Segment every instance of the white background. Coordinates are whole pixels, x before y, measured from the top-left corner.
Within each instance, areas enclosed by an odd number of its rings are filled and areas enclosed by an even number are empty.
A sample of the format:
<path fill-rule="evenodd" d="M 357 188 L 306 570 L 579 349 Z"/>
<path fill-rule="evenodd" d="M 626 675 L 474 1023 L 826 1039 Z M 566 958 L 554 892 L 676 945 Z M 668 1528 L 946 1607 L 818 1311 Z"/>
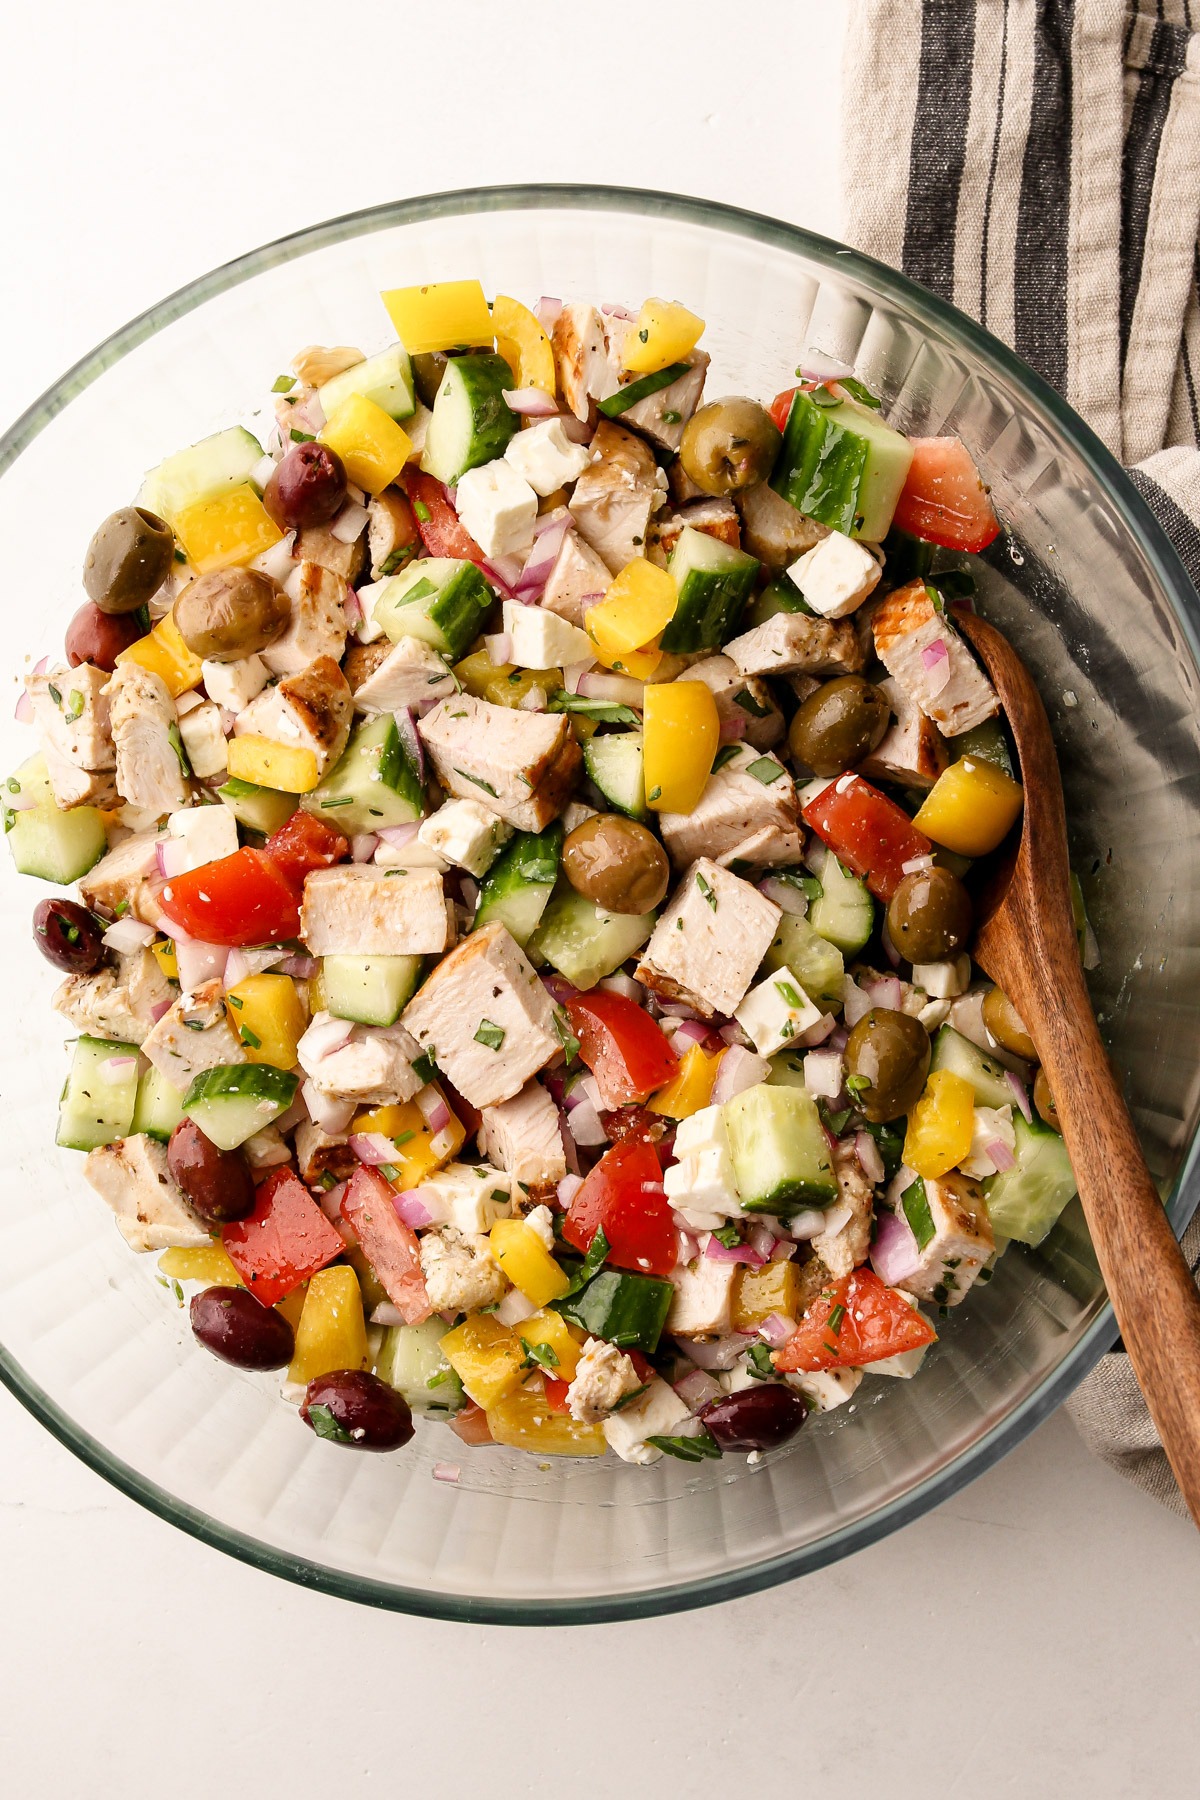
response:
<path fill-rule="evenodd" d="M 879 1546 L 807 1580 L 707 1612 L 616 1626 L 536 1632 L 432 1624 L 369 1611 L 276 1582 L 192 1541 L 133 1506 L 74 1461 L 0 1391 L 0 1787 L 21 1800 L 256 1793 L 343 1797 L 393 1789 L 456 1797 L 477 1781 L 492 1796 L 652 1794 L 884 1792 L 893 1800 L 1055 1795 L 1061 1800 L 1192 1793 L 1200 1569 L 1194 1532 L 1089 1460 L 1062 1413 L 970 1490 Z M 23 5 L 6 25 L 5 150 L 0 167 L 0 422 L 12 418 L 95 341 L 177 286 L 254 245 L 325 217 L 400 196 L 486 182 L 582 180 L 667 188 L 736 203 L 838 234 L 839 0 L 757 0 L 740 6 L 668 0 L 619 7 L 447 0 L 439 6 L 266 0 L 48 5 Z M 871 130 L 870 96 L 858 96 L 859 129 Z"/>

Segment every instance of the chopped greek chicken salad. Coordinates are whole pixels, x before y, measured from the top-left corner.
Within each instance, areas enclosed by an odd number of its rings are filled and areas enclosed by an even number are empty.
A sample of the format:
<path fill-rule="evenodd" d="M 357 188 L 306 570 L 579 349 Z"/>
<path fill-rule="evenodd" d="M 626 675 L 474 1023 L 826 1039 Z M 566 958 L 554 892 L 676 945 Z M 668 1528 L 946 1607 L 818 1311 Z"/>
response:
<path fill-rule="evenodd" d="M 703 321 L 678 302 L 522 304 L 465 279 L 384 293 L 395 341 L 380 351 L 307 346 L 249 419 L 167 457 L 92 537 L 64 655 L 27 673 L 19 706 L 39 746 L 6 783 L 4 827 L 18 871 L 79 892 L 36 905 L 35 942 L 65 977 L 51 1002 L 76 1031 L 56 1129 L 134 1251 L 153 1255 L 204 1349 L 241 1369 L 285 1371 L 283 1391 L 315 1434 L 341 1446 L 390 1451 L 412 1439 L 414 1414 L 449 1424 L 463 1444 L 645 1463 L 769 1451 L 872 1379 L 915 1377 L 946 1315 L 986 1279 L 1009 1240 L 1039 1244 L 1076 1190 L 1046 1082 L 1014 1005 L 972 967 L 969 868 L 1014 830 L 1023 798 L 996 695 L 953 622 L 999 525 L 980 475 L 959 439 L 905 437 L 848 369 L 803 368 L 775 399 L 707 398 Z"/>

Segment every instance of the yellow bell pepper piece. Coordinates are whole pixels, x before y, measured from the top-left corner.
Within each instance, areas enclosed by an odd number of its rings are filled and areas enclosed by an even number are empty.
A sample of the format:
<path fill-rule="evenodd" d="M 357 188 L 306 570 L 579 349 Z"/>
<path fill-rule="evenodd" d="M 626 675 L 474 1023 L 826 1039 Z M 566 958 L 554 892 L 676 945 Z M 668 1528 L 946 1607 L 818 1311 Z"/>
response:
<path fill-rule="evenodd" d="M 518 708 L 532 688 L 540 688 L 548 695 L 558 692 L 563 686 L 562 670 L 556 668 L 524 670 L 510 663 L 494 664 L 485 649 L 468 656 L 454 666 L 454 673 L 467 693 L 495 704 Z"/>
<path fill-rule="evenodd" d="M 398 1171 L 396 1185 L 402 1190 L 413 1188 L 452 1158 L 465 1142 L 465 1129 L 451 1108 L 447 1107 L 449 1121 L 439 1132 L 432 1133 L 426 1116 L 444 1096 L 436 1084 L 430 1084 L 414 1101 L 377 1107 L 359 1112 L 352 1121 L 352 1133 L 379 1133 L 391 1139 L 396 1147 L 394 1163 Z"/>
<path fill-rule="evenodd" d="M 557 1361 L 544 1369 L 546 1373 L 557 1379 L 569 1382 L 574 1379 L 586 1334 L 567 1323 L 559 1312 L 544 1308 L 521 1322 L 515 1328 L 518 1339 L 526 1346 L 552 1352 Z"/>
<path fill-rule="evenodd" d="M 536 1387 L 520 1389 L 486 1409 L 488 1425 L 494 1441 L 539 1455 L 598 1456 L 606 1453 L 607 1445 L 602 1426 L 581 1424 L 568 1414 L 551 1411 L 544 1394 Z"/>
<path fill-rule="evenodd" d="M 687 814 L 696 807 L 706 786 L 719 743 L 720 723 L 713 692 L 702 682 L 681 680 L 647 686 L 644 695 L 643 733 L 644 749 L 644 777 L 648 806 L 655 811 Z"/>
<path fill-rule="evenodd" d="M 650 298 L 643 303 L 637 321 L 626 334 L 622 348 L 622 362 L 628 371 L 639 374 L 655 373 L 690 355 L 704 330 L 705 322 L 679 303 Z"/>
<path fill-rule="evenodd" d="M 525 1353 L 515 1333 L 490 1314 L 473 1314 L 440 1339 L 440 1348 L 460 1379 L 469 1397 L 487 1411 L 518 1386 L 522 1378 Z"/>
<path fill-rule="evenodd" d="M 975 1095 L 971 1084 L 964 1078 L 947 1070 L 938 1070 L 929 1076 L 925 1089 L 909 1116 L 903 1151 L 904 1162 L 924 1178 L 938 1178 L 955 1168 L 970 1151 L 973 1133 Z"/>
<path fill-rule="evenodd" d="M 172 940 L 164 938 L 157 940 L 151 944 L 150 948 L 164 976 L 171 981 L 178 982 L 179 978 L 175 945 Z"/>
<path fill-rule="evenodd" d="M 294 1332 L 298 1329 L 309 1284 L 305 1281 L 291 1291 L 275 1304 L 273 1309 L 287 1320 Z"/>
<path fill-rule="evenodd" d="M 367 1368 L 368 1354 L 361 1293 L 354 1269 L 339 1265 L 318 1271 L 310 1278 L 295 1336 L 294 1356 L 288 1370 L 288 1380 L 306 1385 L 317 1377 L 335 1371 Z"/>
<path fill-rule="evenodd" d="M 243 979 L 226 993 L 226 1005 L 230 1024 L 243 1046 L 248 1062 L 269 1064 L 287 1071 L 296 1067 L 297 1045 L 307 1026 L 307 1016 L 294 982 L 289 976 L 276 973 L 258 973 Z"/>
<path fill-rule="evenodd" d="M 698 1044 L 693 1044 L 684 1056 L 675 1075 L 646 1102 L 648 1109 L 663 1116 L 678 1120 L 688 1117 L 710 1104 L 711 1096 L 722 1052 L 709 1057 Z"/>
<path fill-rule="evenodd" d="M 967 857 L 979 857 L 996 848 L 1019 817 L 1023 804 L 1023 786 L 991 763 L 969 755 L 950 765 L 934 784 L 914 818 L 914 825 L 944 848 Z"/>
<path fill-rule="evenodd" d="M 521 1219 L 502 1219 L 493 1225 L 489 1234 L 492 1253 L 508 1280 L 539 1308 L 566 1294 L 571 1281 L 546 1248 L 537 1232 Z"/>
<path fill-rule="evenodd" d="M 159 1258 L 158 1266 L 163 1275 L 171 1279 L 201 1283 L 205 1286 L 243 1286 L 241 1278 L 220 1242 L 215 1241 L 210 1244 L 196 1247 L 167 1249 Z"/>
<path fill-rule="evenodd" d="M 159 675 L 174 698 L 191 689 L 201 680 L 202 662 L 187 646 L 174 623 L 173 613 L 167 613 L 148 633 L 118 654 L 116 662 L 133 662 Z"/>
<path fill-rule="evenodd" d="M 351 394 L 337 406 L 319 433 L 320 441 L 340 456 L 350 481 L 373 496 L 395 481 L 413 451 L 412 442 L 407 433 L 378 404 L 361 394 Z"/>
<path fill-rule="evenodd" d="M 498 352 L 511 367 L 518 387 L 537 387 L 552 395 L 556 393 L 556 367 L 550 340 L 532 311 L 508 295 L 496 295 L 491 310 L 491 322 Z"/>
<path fill-rule="evenodd" d="M 223 568 L 244 564 L 279 541 L 284 534 L 267 512 L 255 488 L 246 483 L 226 490 L 210 500 L 198 502 L 182 510 L 175 519 L 176 534 L 186 549 L 190 562 L 200 574 Z"/>
<path fill-rule="evenodd" d="M 799 1272 L 791 1261 L 768 1262 L 760 1268 L 740 1267 L 735 1276 L 732 1306 L 733 1329 L 740 1332 L 753 1332 L 771 1313 L 790 1318 L 798 1318 L 800 1293 Z"/>
<path fill-rule="evenodd" d="M 307 793 L 317 786 L 320 778 L 315 754 L 305 747 L 284 745 L 255 733 L 228 739 L 228 774 L 261 786 L 291 793 Z"/>
<path fill-rule="evenodd" d="M 601 663 L 644 680 L 657 668 L 663 654 L 654 643 L 674 614 L 679 596 L 673 577 L 641 556 L 626 565 L 609 587 L 604 598 L 586 613 L 585 628 L 595 645 Z"/>
<path fill-rule="evenodd" d="M 399 338 L 411 355 L 458 347 L 491 347 L 494 331 L 491 314 L 479 280 L 467 279 L 383 291 L 381 298 Z"/>

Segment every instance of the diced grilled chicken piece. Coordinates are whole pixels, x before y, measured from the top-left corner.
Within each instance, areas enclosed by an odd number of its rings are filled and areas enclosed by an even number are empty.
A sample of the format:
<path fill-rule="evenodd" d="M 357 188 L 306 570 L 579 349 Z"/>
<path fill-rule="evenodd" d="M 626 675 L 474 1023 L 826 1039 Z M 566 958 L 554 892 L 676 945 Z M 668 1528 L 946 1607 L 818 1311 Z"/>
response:
<path fill-rule="evenodd" d="M 481 1109 L 511 1099 L 559 1050 L 551 998 L 527 959 L 502 924 L 491 923 L 471 933 L 430 975 L 403 1013 L 403 1023 L 470 1104 Z"/>
<path fill-rule="evenodd" d="M 829 528 L 800 513 L 764 482 L 745 490 L 737 496 L 742 519 L 744 548 L 761 562 L 768 573 L 777 574 L 828 534 Z"/>
<path fill-rule="evenodd" d="M 582 303 L 565 304 L 550 332 L 560 392 L 576 417 L 583 421 L 588 419 L 594 403 L 611 396 L 619 386 L 619 367 L 610 354 L 604 317 L 595 307 Z"/>
<path fill-rule="evenodd" d="M 518 830 L 541 832 L 566 805 L 582 764 L 582 755 L 565 715 L 539 714 L 501 706 L 464 694 L 440 702 L 417 726 L 443 786 L 456 796 L 489 802 L 492 810 Z"/>
<path fill-rule="evenodd" d="M 331 1014 L 318 1013 L 297 1046 L 297 1058 L 302 1069 L 322 1095 L 372 1105 L 400 1104 L 412 1098 L 422 1087 L 421 1078 L 411 1066 L 418 1053 L 416 1043 L 401 1025 L 379 1028 L 355 1024 L 345 1040 L 331 1049 L 323 1045 L 323 1028 L 331 1021 Z"/>
<path fill-rule="evenodd" d="M 114 769 L 116 759 L 112 739 L 107 674 L 88 662 L 75 668 L 59 667 L 47 673 L 25 675 L 24 683 L 44 745 L 77 769 L 93 771 Z"/>
<path fill-rule="evenodd" d="M 565 534 L 556 560 L 547 580 L 541 606 L 581 628 L 588 607 L 602 598 L 612 581 L 612 573 L 606 563 L 578 533 L 570 529 Z"/>
<path fill-rule="evenodd" d="M 827 1213 L 833 1227 L 817 1235 L 811 1240 L 813 1249 L 831 1275 L 839 1279 L 867 1260 L 870 1245 L 874 1198 L 873 1186 L 866 1176 L 854 1149 L 837 1143 L 832 1153 L 839 1194 L 839 1203 Z"/>
<path fill-rule="evenodd" d="M 937 1180 L 926 1178 L 924 1185 L 933 1234 L 920 1250 L 917 1269 L 904 1277 L 904 1289 L 919 1299 L 933 1300 L 946 1305 L 958 1305 L 995 1251 L 995 1242 L 985 1199 L 979 1184 L 956 1172 Z M 897 1176 L 888 1191 L 888 1199 L 899 1209 L 903 1192 L 912 1178 L 910 1171 Z"/>
<path fill-rule="evenodd" d="M 686 474 L 680 458 L 676 457 L 670 464 L 667 470 L 669 494 L 676 507 L 683 507 L 693 502 L 707 498 L 703 490 Z"/>
<path fill-rule="evenodd" d="M 342 662 L 343 673 L 353 694 L 383 665 L 395 647 L 385 638 L 381 637 L 368 643 L 353 642 L 349 644 Z"/>
<path fill-rule="evenodd" d="M 296 675 L 307 669 L 319 658 L 330 658 L 338 662 L 344 653 L 348 626 L 344 603 L 347 585 L 341 577 L 314 561 L 301 562 L 285 585 L 290 602 L 289 624 L 283 634 L 259 653 L 264 664 L 275 675 Z"/>
<path fill-rule="evenodd" d="M 367 547 L 370 560 L 370 575 L 373 582 L 398 573 L 405 563 L 420 552 L 420 542 L 411 536 L 413 520 L 412 510 L 406 496 L 399 488 L 389 487 L 368 501 Z"/>
<path fill-rule="evenodd" d="M 316 565 L 348 584 L 353 584 L 365 567 L 367 551 L 366 529 L 356 539 L 347 543 L 336 537 L 328 526 L 313 526 L 298 532 L 292 554 L 303 564 Z"/>
<path fill-rule="evenodd" d="M 750 746 L 735 743 L 720 767 L 711 773 L 696 807 L 688 814 L 660 813 L 659 822 L 663 842 L 675 867 L 685 866 L 705 854 L 724 866 L 736 861 L 766 868 L 800 862 L 805 841 L 794 782 L 782 764 L 774 756 L 763 756 Z"/>
<path fill-rule="evenodd" d="M 442 953 L 454 939 L 441 875 L 433 868 L 384 868 L 369 864 L 346 864 L 312 871 L 305 880 L 299 932 L 311 955 L 421 955 Z"/>
<path fill-rule="evenodd" d="M 170 1004 L 174 993 L 152 953 L 143 949 L 119 957 L 117 967 L 106 967 L 91 975 L 69 975 L 51 999 L 55 1009 L 85 1034 L 140 1045 L 155 1023 L 155 1008 Z"/>
<path fill-rule="evenodd" d="M 584 1424 L 600 1423 L 611 1414 L 625 1396 L 633 1393 L 644 1384 L 632 1360 L 613 1343 L 589 1337 L 586 1341 L 566 1396 L 571 1417 Z"/>
<path fill-rule="evenodd" d="M 173 1087 L 185 1091 L 198 1073 L 212 1068 L 243 1063 L 248 1059 L 240 1040 L 227 1020 L 221 980 L 213 979 L 199 985 L 194 992 L 181 994 L 142 1040 L 142 1052 Z"/>
<path fill-rule="evenodd" d="M 652 516 L 664 498 L 653 455 L 645 444 L 632 433 L 602 418 L 592 439 L 592 461 L 577 480 L 571 499 L 571 510 L 577 530 L 616 575 L 635 557 L 645 554 Z"/>
<path fill-rule="evenodd" d="M 348 1137 L 329 1134 L 315 1123 L 305 1120 L 300 1123 L 295 1132 L 294 1145 L 300 1179 L 309 1187 L 319 1186 L 324 1175 L 331 1175 L 336 1181 L 347 1179 L 358 1165 L 358 1160 L 348 1146 Z"/>
<path fill-rule="evenodd" d="M 182 750 L 175 705 L 167 686 L 157 674 L 133 662 L 119 663 L 106 688 L 116 757 L 116 784 L 122 799 L 159 817 L 184 805 L 189 794 L 181 759 Z"/>
<path fill-rule="evenodd" d="M 366 360 L 364 352 L 353 346 L 330 346 L 311 344 L 303 347 L 292 358 L 291 366 L 300 383 L 311 391 L 323 385 L 338 375 Z M 295 394 L 297 390 L 293 388 L 290 392 Z"/>
<path fill-rule="evenodd" d="M 530 1081 L 510 1100 L 483 1109 L 479 1138 L 480 1151 L 497 1167 L 509 1173 L 532 1196 L 556 1186 L 567 1173 L 558 1111 L 551 1097 L 537 1081 Z"/>
<path fill-rule="evenodd" d="M 946 744 L 936 725 L 926 717 L 897 680 L 890 676 L 876 684 L 887 697 L 893 713 L 893 722 L 875 750 L 858 765 L 859 772 L 869 779 L 885 779 L 910 788 L 929 788 L 948 765 L 949 755 Z"/>
<path fill-rule="evenodd" d="M 740 548 L 741 522 L 736 507 L 727 499 L 706 498 L 678 512 L 662 517 L 652 525 L 649 553 L 652 560 L 665 567 L 683 529 L 689 526 L 698 531 L 736 548 Z"/>
<path fill-rule="evenodd" d="M 167 1146 L 141 1133 L 96 1148 L 87 1155 L 83 1171 L 89 1183 L 111 1207 L 123 1237 L 135 1251 L 146 1252 L 206 1246 L 211 1240 L 207 1227 L 194 1214 L 170 1174 L 167 1164 Z"/>
<path fill-rule="evenodd" d="M 727 1335 L 732 1329 L 733 1289 L 739 1265 L 719 1262 L 706 1257 L 700 1257 L 689 1264 L 676 1268 L 670 1277 L 675 1290 L 665 1329 L 677 1336 Z"/>
<path fill-rule="evenodd" d="M 319 775 L 323 775 L 340 757 L 348 739 L 353 713 L 353 697 L 338 664 L 330 656 L 320 656 L 304 672 L 287 676 L 266 689 L 239 714 L 234 725 L 235 735 L 255 734 L 294 748 L 307 748 L 314 754 Z"/>
<path fill-rule="evenodd" d="M 449 1225 L 422 1233 L 419 1253 L 430 1305 L 433 1310 L 450 1313 L 467 1312 L 493 1304 L 502 1297 L 508 1284 L 491 1251 L 488 1237 L 483 1234 L 465 1234 Z"/>
<path fill-rule="evenodd" d="M 201 780 L 223 773 L 227 767 L 227 745 L 223 730 L 219 706 L 208 700 L 193 708 L 179 718 L 179 729 L 182 742 L 194 775 Z"/>
<path fill-rule="evenodd" d="M 865 666 L 866 654 L 852 621 L 829 621 L 798 613 L 780 613 L 727 643 L 724 650 L 744 675 L 779 676 L 797 672 L 837 675 L 857 673 Z"/>
<path fill-rule="evenodd" d="M 700 404 L 710 358 L 704 351 L 695 350 L 685 360 L 689 369 L 674 382 L 628 408 L 621 416 L 622 422 L 635 429 L 666 451 L 677 451 L 686 425 Z"/>
<path fill-rule="evenodd" d="M 759 678 L 742 676 L 735 662 L 727 655 L 714 655 L 694 663 L 687 669 L 687 679 L 702 681 L 713 693 L 720 721 L 744 728 L 744 742 L 761 751 L 768 750 L 781 741 L 786 729 L 783 715 L 765 683 Z"/>
<path fill-rule="evenodd" d="M 915 705 L 950 738 L 966 732 L 998 713 L 999 703 L 992 686 L 952 624 L 932 603 L 924 581 L 915 581 L 888 594 L 873 612 L 872 625 L 876 652 Z M 941 642 L 947 656 L 927 667 L 923 654 Z M 947 660 L 950 676 L 944 678 Z"/>
<path fill-rule="evenodd" d="M 781 910 L 750 884 L 703 856 L 686 871 L 659 921 L 635 971 L 636 979 L 666 998 L 683 1000 L 704 1017 L 729 1016 L 744 997 L 771 942 L 781 916 Z"/>
<path fill-rule="evenodd" d="M 403 637 L 393 645 L 384 640 L 382 646 L 385 653 L 374 669 L 354 689 L 355 709 L 368 714 L 388 713 L 415 708 L 457 692 L 458 683 L 445 661 L 429 644 L 412 637 Z"/>
<path fill-rule="evenodd" d="M 167 834 L 154 830 L 146 830 L 127 838 L 104 856 L 79 882 L 80 894 L 85 905 L 105 917 L 112 918 L 127 914 L 157 927 L 164 916 L 157 898 L 163 884 L 158 876 L 156 850 Z"/>
<path fill-rule="evenodd" d="M 43 740 L 43 752 L 49 781 L 56 805 L 63 810 L 82 805 L 113 809 L 122 804 L 116 788 L 115 769 L 89 770 L 79 767 L 62 756 L 48 740 Z"/>

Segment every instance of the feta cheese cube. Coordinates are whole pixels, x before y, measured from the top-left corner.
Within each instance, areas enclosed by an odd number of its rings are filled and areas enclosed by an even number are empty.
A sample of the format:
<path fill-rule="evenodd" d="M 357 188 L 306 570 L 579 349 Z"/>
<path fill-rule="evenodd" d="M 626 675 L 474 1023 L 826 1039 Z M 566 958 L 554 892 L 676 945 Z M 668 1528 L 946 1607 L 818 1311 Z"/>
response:
<path fill-rule="evenodd" d="M 214 702 L 202 702 L 184 713 L 180 712 L 178 721 L 181 740 L 195 776 L 204 779 L 224 772 L 227 768 L 227 743 L 222 729 L 220 709 Z"/>
<path fill-rule="evenodd" d="M 855 1367 L 827 1369 L 813 1372 L 789 1373 L 785 1378 L 788 1384 L 800 1392 L 813 1410 L 823 1412 L 831 1410 L 851 1399 L 863 1379 L 863 1369 Z"/>
<path fill-rule="evenodd" d="M 463 473 L 456 490 L 456 509 L 463 525 L 487 556 L 522 555 L 532 546 L 537 509 L 537 496 L 532 488 L 503 457 Z"/>
<path fill-rule="evenodd" d="M 671 1279 L 675 1290 L 665 1329 L 678 1336 L 728 1335 L 732 1329 L 733 1288 L 739 1265 L 702 1256 L 691 1263 L 672 1272 Z"/>
<path fill-rule="evenodd" d="M 962 1173 L 977 1179 L 983 1179 L 999 1172 L 999 1166 L 990 1153 L 989 1145 L 999 1143 L 1011 1153 L 1015 1151 L 1015 1133 L 1012 1120 L 1012 1107 L 991 1108 L 976 1106 L 974 1110 L 972 1143 L 969 1155 L 963 1158 L 959 1165 Z"/>
<path fill-rule="evenodd" d="M 201 675 L 208 697 L 219 706 L 235 713 L 243 710 L 264 688 L 269 677 L 269 671 L 259 655 L 252 655 L 230 662 L 203 660 L 201 664 Z"/>
<path fill-rule="evenodd" d="M 451 1163 L 419 1184 L 419 1198 L 435 1225 L 451 1225 L 466 1236 L 487 1232 L 497 1220 L 509 1216 L 512 1209 L 512 1177 L 485 1165 L 468 1165 Z"/>
<path fill-rule="evenodd" d="M 862 1374 L 876 1374 L 905 1379 L 911 1378 L 920 1367 L 930 1346 L 926 1344 L 862 1366 Z M 919 1312 L 916 1300 L 902 1289 L 896 1288 L 895 1292 L 908 1302 L 914 1310 Z"/>
<path fill-rule="evenodd" d="M 511 661 L 519 667 L 533 669 L 561 668 L 568 663 L 595 662 L 595 647 L 585 632 L 553 612 L 546 611 L 539 607 L 506 600 L 503 604 L 503 630 L 511 639 Z"/>
<path fill-rule="evenodd" d="M 775 972 L 748 993 L 735 1010 L 734 1017 L 751 1038 L 760 1056 L 770 1057 L 820 1023 L 823 1015 L 808 997 L 791 971 L 785 967 Z"/>
<path fill-rule="evenodd" d="M 512 827 L 479 803 L 466 799 L 452 799 L 421 823 L 417 836 L 419 842 L 447 862 L 455 864 L 474 876 L 482 876 L 491 865 L 500 849 L 512 835 Z"/>
<path fill-rule="evenodd" d="M 354 629 L 354 635 L 361 644 L 372 643 L 384 635 L 383 626 L 375 618 L 375 606 L 390 584 L 391 577 L 387 577 L 365 585 L 356 591 L 361 617 Z"/>
<path fill-rule="evenodd" d="M 169 815 L 168 828 L 170 836 L 183 842 L 187 850 L 186 870 L 192 870 L 235 853 L 238 848 L 237 823 L 232 812 L 222 805 L 189 807 Z"/>
<path fill-rule="evenodd" d="M 934 1000 L 948 1000 L 965 994 L 970 983 L 971 963 L 970 956 L 964 953 L 951 959 L 913 966 L 913 985 L 923 989 Z"/>
<path fill-rule="evenodd" d="M 678 1123 L 675 1147 L 676 1162 L 664 1173 L 664 1189 L 673 1206 L 694 1230 L 714 1230 L 728 1219 L 741 1216 L 741 1209 L 721 1106 L 709 1106 Z"/>
<path fill-rule="evenodd" d="M 567 436 L 561 418 L 548 418 L 519 430 L 511 440 L 505 452 L 505 459 L 519 476 L 532 487 L 537 494 L 544 497 L 577 478 L 588 464 L 591 454 L 586 446 L 573 443 Z"/>
<path fill-rule="evenodd" d="M 841 618 L 855 611 L 869 596 L 881 579 L 881 565 L 864 545 L 837 531 L 833 531 L 788 567 L 787 573 L 814 611 L 829 619 Z"/>
<path fill-rule="evenodd" d="M 995 1242 L 984 1196 L 974 1181 L 963 1174 L 951 1173 L 941 1179 L 925 1178 L 923 1185 L 926 1203 L 925 1240 L 919 1249 L 919 1263 L 905 1278 L 905 1289 L 918 1299 L 933 1300 L 946 1305 L 958 1305 L 995 1251 Z M 907 1217 L 903 1196 L 914 1179 L 909 1171 L 902 1171 L 888 1188 L 888 1199 Z"/>
<path fill-rule="evenodd" d="M 603 1428 L 608 1445 L 623 1461 L 646 1466 L 660 1459 L 662 1451 L 645 1441 L 652 1436 L 697 1435 L 701 1428 L 686 1405 L 666 1381 L 655 1376 L 645 1394 L 604 1419 Z"/>

